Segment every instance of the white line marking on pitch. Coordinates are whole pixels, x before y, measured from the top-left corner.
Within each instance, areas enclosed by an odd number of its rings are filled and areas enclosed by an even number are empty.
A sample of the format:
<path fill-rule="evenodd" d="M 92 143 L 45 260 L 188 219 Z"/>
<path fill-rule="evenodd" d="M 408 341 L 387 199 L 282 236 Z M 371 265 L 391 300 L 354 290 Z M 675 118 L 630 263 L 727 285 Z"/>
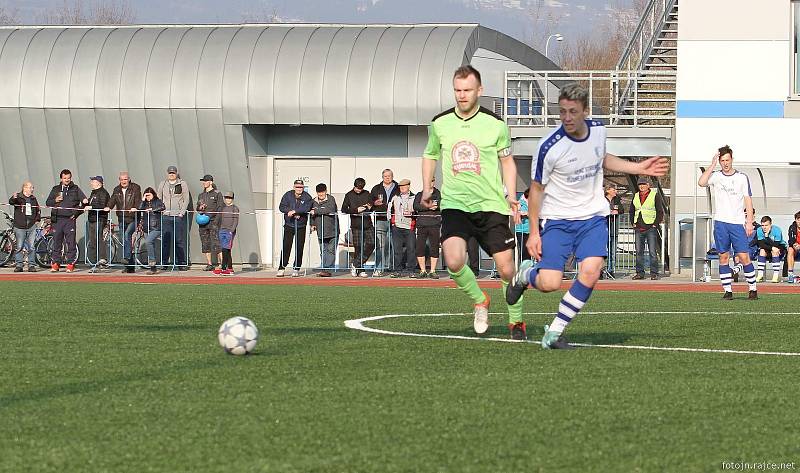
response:
<path fill-rule="evenodd" d="M 539 344 L 539 340 L 514 340 L 505 338 L 479 337 L 451 335 L 442 335 L 382 330 L 366 326 L 363 323 L 393 318 L 422 317 L 440 317 L 453 315 L 464 316 L 469 314 L 447 313 L 432 313 L 428 314 L 395 314 L 375 316 L 348 320 L 344 322 L 345 326 L 351 329 L 372 333 L 397 336 L 409 336 L 414 337 L 482 341 L 492 341 L 510 343 L 532 343 Z M 660 351 L 712 353 L 752 355 L 791 356 L 800 356 L 798 352 L 776 352 L 697 348 L 675 347 L 664 347 L 629 345 L 619 345 L 574 343 L 572 345 L 581 347 Z M 740 314 L 735 312 L 730 313 L 678 311 L 670 312 L 638 312 L 638 314 L 721 314 Z M 618 314 L 621 312 L 581 312 L 582 315 Z M 526 315 L 551 315 L 550 311 L 538 313 L 526 313 Z M 781 313 L 780 315 L 799 315 L 796 313 Z"/>

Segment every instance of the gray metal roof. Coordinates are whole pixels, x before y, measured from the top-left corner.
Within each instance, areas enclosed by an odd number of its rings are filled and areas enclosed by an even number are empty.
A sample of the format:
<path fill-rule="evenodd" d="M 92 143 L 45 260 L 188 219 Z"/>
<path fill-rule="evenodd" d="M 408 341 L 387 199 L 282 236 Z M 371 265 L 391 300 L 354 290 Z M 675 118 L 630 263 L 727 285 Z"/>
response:
<path fill-rule="evenodd" d="M 74 27 L 0 27 L 0 108 L 67 109 L 221 109 L 225 124 L 358 124 L 362 125 L 425 124 L 438 112 L 453 105 L 451 75 L 458 66 L 469 63 L 478 47 L 500 54 L 534 70 L 551 69 L 557 67 L 537 51 L 503 34 L 477 25 L 347 25 L 274 24 L 266 25 Z"/>

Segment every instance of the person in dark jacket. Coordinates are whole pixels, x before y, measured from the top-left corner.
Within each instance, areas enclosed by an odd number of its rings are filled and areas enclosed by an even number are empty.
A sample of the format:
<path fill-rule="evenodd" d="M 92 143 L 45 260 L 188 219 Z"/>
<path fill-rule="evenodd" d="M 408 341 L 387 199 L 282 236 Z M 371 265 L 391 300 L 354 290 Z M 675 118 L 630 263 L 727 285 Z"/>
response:
<path fill-rule="evenodd" d="M 146 233 L 145 244 L 148 258 L 149 274 L 157 274 L 155 241 L 161 236 L 162 214 L 165 209 L 165 205 L 157 196 L 156 192 L 152 187 L 148 187 L 143 194 L 143 199 L 138 208 L 140 213 L 139 224 Z"/>
<path fill-rule="evenodd" d="M 92 189 L 88 198 L 83 199 L 84 209 L 87 213 L 87 229 L 86 233 L 87 243 L 87 260 L 96 264 L 89 272 L 94 272 L 99 268 L 106 268 L 108 264 L 108 245 L 102 241 L 104 229 L 108 221 L 110 196 L 106 189 L 103 186 L 104 181 L 102 176 L 95 176 L 90 178 L 90 185 Z"/>
<path fill-rule="evenodd" d="M 221 252 L 219 238 L 219 232 L 221 216 L 219 212 L 224 205 L 222 194 L 218 191 L 211 175 L 207 174 L 201 179 L 204 190 L 198 196 L 196 207 L 196 211 L 202 213 L 206 213 L 211 218 L 207 224 L 198 224 L 200 238 L 201 242 L 202 252 L 205 256 L 207 261 L 207 265 L 204 271 L 213 271 L 216 267 L 217 262 L 221 261 Z"/>
<path fill-rule="evenodd" d="M 378 277 L 382 276 L 384 272 L 393 271 L 391 244 L 392 240 L 391 227 L 389 216 L 390 211 L 389 204 L 394 196 L 399 195 L 399 188 L 398 184 L 393 177 L 393 171 L 385 168 L 382 172 L 382 181 L 375 185 L 370 192 L 373 203 L 372 211 L 375 215 L 375 271 L 373 276 Z"/>
<path fill-rule="evenodd" d="M 46 205 L 52 208 L 51 213 L 51 220 L 53 224 L 53 247 L 51 255 L 51 272 L 58 272 L 63 261 L 67 262 L 67 272 L 74 272 L 74 262 L 77 257 L 76 252 L 76 218 L 82 214 L 83 200 L 87 198 L 84 193 L 72 180 L 72 172 L 68 169 L 63 169 L 60 173 L 60 182 L 51 189 L 46 201 Z"/>
<path fill-rule="evenodd" d="M 327 187 L 325 183 L 321 183 L 316 186 L 317 197 L 313 199 L 311 214 L 311 231 L 316 231 L 319 243 L 321 253 L 322 271 L 317 275 L 320 277 L 331 277 L 330 269 L 334 268 L 336 247 L 338 241 L 339 229 L 337 212 L 338 210 L 335 198 L 327 193 Z"/>
<path fill-rule="evenodd" d="M 364 269 L 364 265 L 371 255 L 375 248 L 375 228 L 369 214 L 373 206 L 374 201 L 369 193 L 364 190 L 365 180 L 359 177 L 355 179 L 353 189 L 345 194 L 341 211 L 350 216 L 350 227 L 351 239 L 355 252 L 351 264 L 351 276 L 356 277 L 368 277 Z"/>
<path fill-rule="evenodd" d="M 220 211 L 220 216 L 219 239 L 222 252 L 222 257 L 221 268 L 218 270 L 214 270 L 214 274 L 227 275 L 233 275 L 231 250 L 238 225 L 240 209 L 234 203 L 234 192 L 226 192 L 223 197 L 224 199 L 224 205 Z"/>
<path fill-rule="evenodd" d="M 420 192 L 415 195 L 413 207 L 417 214 L 416 225 L 416 256 L 420 270 L 417 278 L 429 277 L 433 279 L 439 279 L 436 269 L 440 250 L 441 220 L 441 211 L 439 207 L 439 203 L 441 199 L 441 191 L 433 186 L 431 197 L 432 206 L 430 208 L 421 204 L 422 193 Z M 426 241 L 430 250 L 430 271 L 426 273 L 425 255 L 426 245 Z M 435 178 L 431 183 L 435 185 Z"/>
<path fill-rule="evenodd" d="M 798 230 L 800 227 L 800 212 L 794 213 L 794 222 L 788 227 L 787 248 L 787 257 L 788 275 L 787 282 L 792 283 L 796 283 L 797 281 L 794 271 L 795 260 L 800 259 L 800 233 Z"/>
<path fill-rule="evenodd" d="M 127 261 L 127 265 L 123 271 L 130 273 L 135 272 L 135 263 L 132 258 L 132 237 L 137 225 L 137 212 L 138 206 L 142 200 L 141 187 L 132 181 L 127 170 L 119 173 L 119 183 L 113 190 L 111 194 L 111 199 L 108 205 L 109 209 L 116 209 L 120 239 L 123 244 L 123 258 Z"/>
<path fill-rule="evenodd" d="M 24 182 L 21 192 L 14 193 L 9 200 L 9 204 L 13 206 L 13 228 L 16 240 L 15 255 L 15 272 L 22 272 L 24 260 L 27 258 L 28 272 L 36 272 L 36 265 L 32 259 L 34 254 L 34 243 L 36 235 L 36 223 L 40 221 L 41 214 L 38 202 L 35 196 L 33 195 L 34 187 L 31 182 Z"/>
<path fill-rule="evenodd" d="M 652 280 L 660 279 L 659 270 L 659 225 L 663 218 L 664 203 L 658 191 L 651 189 L 649 177 L 641 176 L 636 183 L 640 191 L 635 193 L 630 208 L 630 221 L 635 229 L 636 273 L 631 279 L 641 280 L 645 278 L 644 257 L 644 246 L 646 241 L 648 247 L 650 264 L 650 276 Z"/>
<path fill-rule="evenodd" d="M 305 190 L 304 182 L 298 179 L 294 181 L 293 190 L 287 191 L 283 196 L 279 205 L 279 210 L 284 214 L 283 243 L 280 263 L 277 274 L 278 277 L 283 277 L 288 263 L 293 244 L 295 248 L 295 254 L 292 277 L 298 277 L 302 261 L 305 242 L 305 232 L 308 221 L 308 215 L 312 207 L 312 198 Z"/>

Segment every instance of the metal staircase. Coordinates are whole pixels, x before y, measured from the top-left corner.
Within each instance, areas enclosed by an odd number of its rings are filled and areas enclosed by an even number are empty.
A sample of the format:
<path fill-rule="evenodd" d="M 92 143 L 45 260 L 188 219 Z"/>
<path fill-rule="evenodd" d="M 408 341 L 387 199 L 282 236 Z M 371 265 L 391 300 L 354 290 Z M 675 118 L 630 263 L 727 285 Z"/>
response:
<path fill-rule="evenodd" d="M 633 35 L 630 39 L 617 64 L 616 69 L 623 76 L 635 71 L 661 71 L 674 75 L 677 69 L 678 0 L 650 0 Z M 621 83 L 620 101 L 617 106 L 620 111 L 618 124 L 650 125 L 673 126 L 676 101 L 674 80 L 667 81 L 659 80 L 657 72 L 652 80 L 641 80 Z M 650 119 L 644 123 L 635 119 L 634 111 L 651 116 L 663 115 L 663 118 Z"/>

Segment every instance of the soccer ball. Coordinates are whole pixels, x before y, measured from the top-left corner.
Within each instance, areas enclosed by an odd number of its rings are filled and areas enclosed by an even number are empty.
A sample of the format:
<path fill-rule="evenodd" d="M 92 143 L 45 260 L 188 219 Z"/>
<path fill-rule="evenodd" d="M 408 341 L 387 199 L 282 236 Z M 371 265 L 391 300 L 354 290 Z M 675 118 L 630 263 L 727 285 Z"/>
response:
<path fill-rule="evenodd" d="M 245 355 L 253 351 L 258 341 L 259 332 L 254 323 L 246 317 L 236 316 L 225 321 L 220 327 L 218 333 L 218 341 L 226 353 L 237 355 Z"/>

